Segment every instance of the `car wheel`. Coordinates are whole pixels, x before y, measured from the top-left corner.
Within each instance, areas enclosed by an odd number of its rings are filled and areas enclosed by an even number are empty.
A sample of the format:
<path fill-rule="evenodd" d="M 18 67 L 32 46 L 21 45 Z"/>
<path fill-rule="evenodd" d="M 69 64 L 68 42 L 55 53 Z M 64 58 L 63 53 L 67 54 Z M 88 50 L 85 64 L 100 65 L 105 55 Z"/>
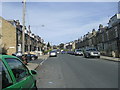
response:
<path fill-rule="evenodd" d="M 100 58 L 100 56 L 96 57 L 99 58 Z"/>
<path fill-rule="evenodd" d="M 90 56 L 88 53 L 86 57 L 89 58 Z"/>
<path fill-rule="evenodd" d="M 84 57 L 87 58 L 87 57 L 84 53 Z"/>

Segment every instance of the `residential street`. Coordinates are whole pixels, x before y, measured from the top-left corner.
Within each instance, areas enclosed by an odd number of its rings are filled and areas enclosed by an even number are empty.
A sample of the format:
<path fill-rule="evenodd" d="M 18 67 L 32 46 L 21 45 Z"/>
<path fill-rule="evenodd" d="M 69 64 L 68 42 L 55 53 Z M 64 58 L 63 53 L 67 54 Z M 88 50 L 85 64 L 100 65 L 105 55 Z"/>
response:
<path fill-rule="evenodd" d="M 9 0 L 1 0 L 0 5 L 1 10 L 0 21 L 0 28 L 1 26 L 0 35 L 0 90 L 13 90 L 11 89 L 25 90 L 23 89 L 31 90 L 35 89 L 36 90 L 49 88 L 53 89 L 70 89 L 99 90 L 120 90 L 120 37 L 120 0 Z"/>
<path fill-rule="evenodd" d="M 78 56 L 63 54 L 61 56 L 61 54 L 56 57 L 51 57 L 46 60 L 45 60 L 43 64 L 37 68 L 38 73 L 37 78 L 37 87 L 40 88 L 117 88 L 118 86 L 118 62 L 110 61 L 94 58 L 85 58 L 82 56 Z"/>

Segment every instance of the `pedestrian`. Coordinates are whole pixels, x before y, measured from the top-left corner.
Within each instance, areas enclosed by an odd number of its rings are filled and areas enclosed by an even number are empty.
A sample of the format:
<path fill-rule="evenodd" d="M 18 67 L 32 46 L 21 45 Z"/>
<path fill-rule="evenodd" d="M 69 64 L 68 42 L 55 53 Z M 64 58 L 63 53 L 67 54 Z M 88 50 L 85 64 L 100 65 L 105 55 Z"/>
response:
<path fill-rule="evenodd" d="M 22 60 L 25 65 L 27 65 L 27 59 L 25 55 L 22 55 Z"/>

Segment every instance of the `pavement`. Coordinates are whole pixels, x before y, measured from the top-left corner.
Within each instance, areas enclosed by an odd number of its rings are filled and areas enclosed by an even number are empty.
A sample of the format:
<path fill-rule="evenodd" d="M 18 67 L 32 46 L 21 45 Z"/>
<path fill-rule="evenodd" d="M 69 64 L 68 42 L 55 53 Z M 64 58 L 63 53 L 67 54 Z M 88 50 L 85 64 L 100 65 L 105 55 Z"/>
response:
<path fill-rule="evenodd" d="M 35 61 L 33 61 L 30 62 L 26 65 L 29 70 L 35 70 L 39 67 L 42 62 L 43 64 L 44 60 L 45 60 L 50 56 L 48 55 L 42 55 L 39 57 L 38 58 L 39 61 L 41 60 L 40 64 L 39 62 L 37 64 L 35 59 Z"/>
<path fill-rule="evenodd" d="M 48 55 L 42 55 L 37 58 L 40 59 L 44 60 L 48 58 L 50 56 Z"/>
<path fill-rule="evenodd" d="M 26 65 L 29 70 L 33 70 L 37 69 L 38 66 L 39 68 L 39 64 L 33 63 L 28 63 L 28 65 Z"/>
<path fill-rule="evenodd" d="M 120 58 L 111 57 L 105 56 L 100 56 L 101 59 L 113 61 L 120 61 Z"/>

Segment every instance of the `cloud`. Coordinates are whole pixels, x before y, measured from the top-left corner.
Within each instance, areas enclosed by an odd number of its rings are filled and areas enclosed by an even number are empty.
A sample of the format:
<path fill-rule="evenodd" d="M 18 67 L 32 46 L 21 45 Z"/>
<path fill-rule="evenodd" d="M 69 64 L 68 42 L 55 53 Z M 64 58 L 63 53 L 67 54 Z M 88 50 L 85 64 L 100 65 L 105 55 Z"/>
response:
<path fill-rule="evenodd" d="M 46 41 L 50 41 L 54 43 L 52 44 L 58 44 L 56 43 L 64 42 L 65 44 L 65 42 L 74 40 L 79 38 L 84 35 L 88 32 L 91 32 L 94 27 L 96 30 L 97 30 L 99 26 L 99 24 L 107 25 L 108 19 L 109 18 L 102 18 L 101 20 L 93 22 L 94 23 L 89 23 L 79 27 L 73 28 L 60 28 L 57 30 L 53 32 L 53 31 L 49 29 L 49 30 L 45 32 L 46 31 L 42 32 L 41 30 L 41 35 L 43 35 L 43 36 Z"/>
<path fill-rule="evenodd" d="M 45 25 L 45 27 L 43 28 L 38 28 L 37 30 L 33 29 L 33 32 L 40 35 L 46 40 L 44 41 L 51 41 L 55 44 L 62 41 L 63 42 L 73 40 L 78 38 L 82 36 L 88 32 L 90 32 L 93 28 L 97 29 L 100 23 L 101 24 L 106 25 L 108 21 L 108 16 L 103 16 L 107 13 L 105 11 L 104 15 L 98 11 L 96 6 L 96 9 L 89 12 L 85 10 L 79 10 L 79 8 L 76 10 L 68 10 L 64 7 L 66 9 L 60 9 L 62 10 L 56 9 L 52 9 L 52 6 L 51 8 L 47 9 L 49 8 L 43 9 L 39 9 L 40 14 L 38 13 L 39 14 L 33 13 L 31 17 L 39 17 L 39 19 L 37 18 L 33 18 L 35 19 L 30 22 L 32 22 L 31 24 L 35 23 L 39 24 L 40 23 L 44 23 Z M 111 9 L 111 8 L 106 9 L 106 11 L 112 10 Z M 37 10 L 34 12 L 38 12 Z M 32 13 L 32 10 L 31 12 L 28 13 Z M 54 5 L 53 7 L 55 7 Z M 45 18 L 42 18 L 43 17 Z M 41 30 L 38 30 L 39 29 Z"/>
<path fill-rule="evenodd" d="M 26 26 L 31 25 L 31 29 L 33 33 L 42 37 L 45 41 L 50 41 L 54 43 L 52 44 L 57 44 L 61 42 L 65 42 L 77 39 L 79 38 L 88 32 L 90 32 L 93 28 L 97 29 L 100 23 L 101 24 L 106 25 L 109 19 L 108 15 L 111 16 L 115 14 L 116 6 L 115 8 L 116 3 L 29 3 L 27 4 L 26 21 Z M 22 4 L 20 3 L 7 3 L 9 4 L 4 4 L 3 11 L 4 17 L 8 19 L 14 18 L 12 19 L 19 19 L 22 23 Z M 45 27 L 41 27 L 41 25 L 45 25 Z M 20 8 L 17 8 L 18 7 Z M 14 9 L 15 8 L 17 9 Z"/>

